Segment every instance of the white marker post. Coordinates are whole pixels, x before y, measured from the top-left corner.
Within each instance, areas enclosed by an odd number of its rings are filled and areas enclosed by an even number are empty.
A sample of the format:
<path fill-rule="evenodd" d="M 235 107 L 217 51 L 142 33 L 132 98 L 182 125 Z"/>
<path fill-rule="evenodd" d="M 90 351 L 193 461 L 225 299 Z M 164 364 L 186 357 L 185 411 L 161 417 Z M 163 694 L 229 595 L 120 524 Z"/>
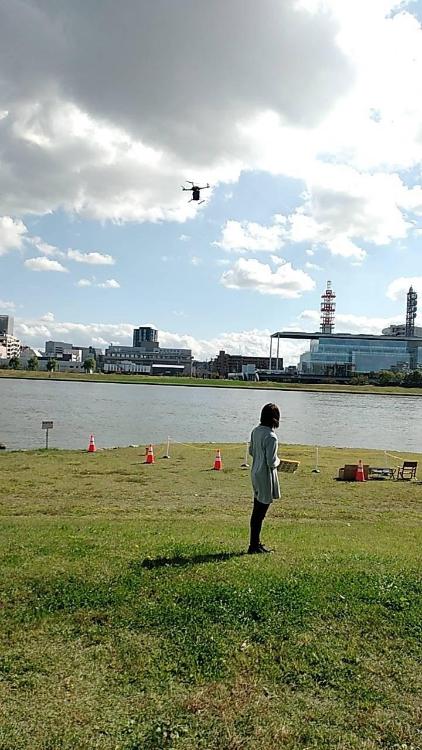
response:
<path fill-rule="evenodd" d="M 244 461 L 241 465 L 241 468 L 249 468 L 248 459 L 248 453 L 249 443 L 250 442 L 246 441 L 245 456 Z"/>
<path fill-rule="evenodd" d="M 42 421 L 42 429 L 47 431 L 46 432 L 46 444 L 45 448 L 48 449 L 49 429 L 53 429 L 53 421 Z"/>
<path fill-rule="evenodd" d="M 312 471 L 312 473 L 320 473 L 319 464 L 319 449 L 317 445 L 316 450 L 316 462 L 315 467 Z"/>
<path fill-rule="evenodd" d="M 168 459 L 170 459 L 169 449 L 170 441 L 170 437 L 168 437 L 167 443 L 167 447 L 165 455 L 164 454 L 163 458 Z"/>

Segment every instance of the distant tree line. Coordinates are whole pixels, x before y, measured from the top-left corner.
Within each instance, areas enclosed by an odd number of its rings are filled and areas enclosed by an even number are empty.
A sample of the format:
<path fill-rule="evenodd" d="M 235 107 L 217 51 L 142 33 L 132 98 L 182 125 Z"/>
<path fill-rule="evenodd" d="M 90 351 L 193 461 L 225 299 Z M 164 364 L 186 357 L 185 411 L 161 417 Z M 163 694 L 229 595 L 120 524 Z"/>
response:
<path fill-rule="evenodd" d="M 376 373 L 372 372 L 367 375 L 362 374 L 353 376 L 350 380 L 350 383 L 356 385 L 362 385 L 371 384 L 383 386 L 400 386 L 409 388 L 414 387 L 422 387 L 422 370 L 400 371 L 384 370 Z"/>

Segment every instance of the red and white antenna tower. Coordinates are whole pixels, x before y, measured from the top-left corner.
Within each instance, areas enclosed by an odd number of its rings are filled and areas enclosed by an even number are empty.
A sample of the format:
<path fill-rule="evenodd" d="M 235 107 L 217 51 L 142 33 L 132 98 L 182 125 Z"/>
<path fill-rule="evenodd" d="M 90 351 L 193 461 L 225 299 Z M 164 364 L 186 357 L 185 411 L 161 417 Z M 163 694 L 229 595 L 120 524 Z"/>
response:
<path fill-rule="evenodd" d="M 336 296 L 331 287 L 331 281 L 327 281 L 327 288 L 323 295 L 321 295 L 322 302 L 321 303 L 321 320 L 320 329 L 321 333 L 329 334 L 333 333 L 334 327 L 335 306 L 336 306 L 335 300 Z"/>

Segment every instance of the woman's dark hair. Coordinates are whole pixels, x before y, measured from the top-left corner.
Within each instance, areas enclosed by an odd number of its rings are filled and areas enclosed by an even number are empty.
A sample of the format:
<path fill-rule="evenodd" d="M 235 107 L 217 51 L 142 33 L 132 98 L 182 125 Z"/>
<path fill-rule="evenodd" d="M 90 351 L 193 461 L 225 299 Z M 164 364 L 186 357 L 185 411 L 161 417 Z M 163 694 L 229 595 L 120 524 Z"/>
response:
<path fill-rule="evenodd" d="M 268 403 L 262 408 L 260 420 L 260 424 L 272 428 L 278 428 L 280 419 L 280 413 L 279 409 L 276 404 L 272 403 Z"/>

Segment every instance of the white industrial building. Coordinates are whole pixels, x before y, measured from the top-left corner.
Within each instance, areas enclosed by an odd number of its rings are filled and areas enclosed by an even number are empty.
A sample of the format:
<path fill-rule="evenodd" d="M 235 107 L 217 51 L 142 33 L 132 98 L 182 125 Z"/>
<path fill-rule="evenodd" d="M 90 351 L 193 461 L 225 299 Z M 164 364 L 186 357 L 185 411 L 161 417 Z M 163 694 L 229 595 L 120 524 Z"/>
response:
<path fill-rule="evenodd" d="M 103 365 L 103 372 L 108 373 L 129 373 L 175 375 L 192 375 L 192 353 L 190 349 L 161 348 L 157 338 L 157 330 L 149 327 L 142 327 L 134 330 L 134 340 L 140 346 L 115 346 L 111 345 L 105 351 Z"/>

